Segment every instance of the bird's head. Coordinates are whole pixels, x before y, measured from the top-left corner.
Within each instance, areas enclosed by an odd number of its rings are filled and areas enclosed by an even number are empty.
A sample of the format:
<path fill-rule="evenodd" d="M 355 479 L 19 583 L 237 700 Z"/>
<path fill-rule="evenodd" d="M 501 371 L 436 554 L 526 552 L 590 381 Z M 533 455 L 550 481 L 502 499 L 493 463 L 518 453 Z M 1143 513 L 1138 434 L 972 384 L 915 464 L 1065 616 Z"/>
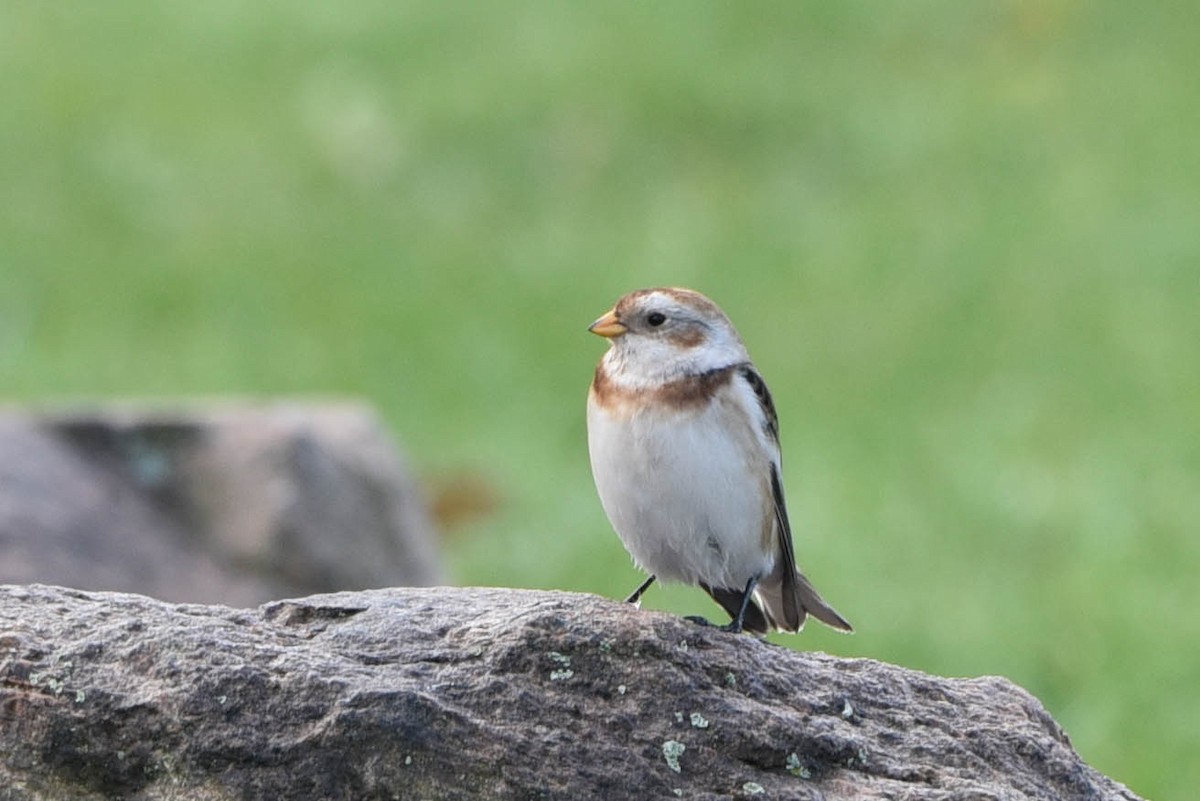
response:
<path fill-rule="evenodd" d="M 749 360 L 744 345 L 730 320 L 716 304 L 700 293 L 683 288 L 656 288 L 631 292 L 620 299 L 614 307 L 591 325 L 588 330 L 611 341 L 611 347 L 605 361 L 610 370 L 620 374 L 631 384 L 656 382 L 704 372 Z"/>

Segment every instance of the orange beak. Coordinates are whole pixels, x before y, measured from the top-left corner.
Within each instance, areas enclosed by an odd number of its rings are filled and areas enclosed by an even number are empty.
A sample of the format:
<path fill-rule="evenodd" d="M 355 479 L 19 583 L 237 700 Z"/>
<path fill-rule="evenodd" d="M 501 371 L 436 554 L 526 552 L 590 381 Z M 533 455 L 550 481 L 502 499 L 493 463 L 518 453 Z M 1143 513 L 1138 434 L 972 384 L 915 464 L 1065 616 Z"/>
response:
<path fill-rule="evenodd" d="M 592 324 L 588 329 L 590 332 L 606 338 L 611 338 L 619 336 L 627 332 L 628 327 L 619 320 L 614 310 L 610 310 Z"/>

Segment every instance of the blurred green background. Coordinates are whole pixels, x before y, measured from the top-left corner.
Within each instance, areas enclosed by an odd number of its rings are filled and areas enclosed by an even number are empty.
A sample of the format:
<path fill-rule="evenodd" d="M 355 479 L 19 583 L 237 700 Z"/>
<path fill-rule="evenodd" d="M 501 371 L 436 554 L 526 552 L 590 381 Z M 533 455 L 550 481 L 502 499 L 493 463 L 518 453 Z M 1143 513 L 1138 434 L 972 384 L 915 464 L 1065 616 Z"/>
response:
<path fill-rule="evenodd" d="M 1200 782 L 1200 269 L 1200 62 L 1193 5 L 1050 2 L 857 4 L 623 3 L 207 3 L 0 4 L 0 380 L 11 401 L 217 395 L 357 395 L 375 402 L 432 487 L 468 481 L 500 501 L 493 512 L 450 531 L 446 546 L 455 582 L 562 588 L 622 596 L 641 580 L 605 520 L 590 481 L 583 418 L 585 389 L 604 345 L 584 328 L 627 289 L 683 284 L 711 294 L 735 320 L 773 390 L 782 420 L 786 478 L 801 565 L 860 632 L 845 638 L 813 626 L 788 645 L 877 658 L 945 675 L 1004 674 L 1040 696 L 1090 763 L 1153 799 L 1191 798 Z M 697 590 L 654 590 L 646 606 L 719 615 Z"/>

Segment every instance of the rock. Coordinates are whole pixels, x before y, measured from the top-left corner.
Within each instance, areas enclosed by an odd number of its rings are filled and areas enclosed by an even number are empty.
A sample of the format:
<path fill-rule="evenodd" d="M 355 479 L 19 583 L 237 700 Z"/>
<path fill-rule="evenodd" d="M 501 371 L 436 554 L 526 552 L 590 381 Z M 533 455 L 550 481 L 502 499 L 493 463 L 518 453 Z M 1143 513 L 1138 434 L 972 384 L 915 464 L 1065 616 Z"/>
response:
<path fill-rule="evenodd" d="M 112 407 L 73 413 L 0 413 L 0 581 L 23 583 L 40 581 L 91 589 L 134 591 L 169 600 L 252 605 L 274 598 L 332 590 L 435 583 L 441 578 L 430 518 L 415 484 L 372 411 L 357 404 L 310 405 L 280 404 L 168 410 Z"/>
<path fill-rule="evenodd" d="M 0 588 L 0 789 L 3 799 L 623 799 L 627 798 L 970 799 L 1133 800 L 1136 795 L 1082 763 L 1063 731 L 1034 697 L 1002 678 L 944 679 L 869 660 L 803 653 L 593 596 L 544 591 L 433 588 L 347 592 L 272 603 L 253 610 L 164 603 L 143 597 L 30 586 Z"/>

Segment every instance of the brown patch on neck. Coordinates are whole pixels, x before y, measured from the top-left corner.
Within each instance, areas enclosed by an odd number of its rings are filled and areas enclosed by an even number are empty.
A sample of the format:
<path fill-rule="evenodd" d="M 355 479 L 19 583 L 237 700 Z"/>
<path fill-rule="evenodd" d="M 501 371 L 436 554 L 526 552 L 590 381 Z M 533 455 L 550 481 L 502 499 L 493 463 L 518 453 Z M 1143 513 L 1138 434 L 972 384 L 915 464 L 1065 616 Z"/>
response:
<path fill-rule="evenodd" d="M 685 376 L 657 387 L 631 389 L 620 385 L 613 381 L 602 364 L 597 367 L 591 388 L 592 397 L 597 404 L 612 413 L 627 417 L 651 407 L 666 412 L 677 412 L 700 408 L 708 404 L 719 389 L 730 383 L 737 369 L 737 364 L 695 375 Z"/>
<path fill-rule="evenodd" d="M 691 349 L 697 347 L 705 342 L 707 338 L 705 331 L 697 325 L 693 324 L 686 326 L 681 330 L 675 332 L 668 335 L 667 338 L 671 343 L 683 349 Z"/>

